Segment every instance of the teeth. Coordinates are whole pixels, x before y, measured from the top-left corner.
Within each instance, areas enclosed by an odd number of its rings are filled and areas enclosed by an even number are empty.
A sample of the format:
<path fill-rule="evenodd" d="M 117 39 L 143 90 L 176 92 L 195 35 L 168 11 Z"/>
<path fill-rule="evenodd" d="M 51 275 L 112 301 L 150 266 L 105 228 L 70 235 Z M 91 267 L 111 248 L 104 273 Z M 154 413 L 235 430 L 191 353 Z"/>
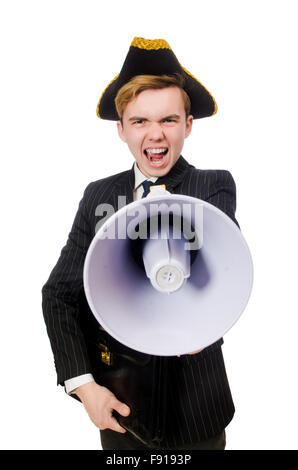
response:
<path fill-rule="evenodd" d="M 154 148 L 150 149 L 147 149 L 146 152 L 148 152 L 152 154 L 157 154 L 165 152 L 168 149 L 164 148 L 162 148 L 156 149 L 158 148 Z"/>

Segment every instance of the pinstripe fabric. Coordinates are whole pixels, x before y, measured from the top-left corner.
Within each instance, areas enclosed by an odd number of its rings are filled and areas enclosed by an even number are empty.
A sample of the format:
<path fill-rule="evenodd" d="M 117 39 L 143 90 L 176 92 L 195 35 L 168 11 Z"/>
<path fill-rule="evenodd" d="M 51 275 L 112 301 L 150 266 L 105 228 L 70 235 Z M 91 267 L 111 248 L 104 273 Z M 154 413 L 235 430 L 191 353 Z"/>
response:
<path fill-rule="evenodd" d="M 62 250 L 58 261 L 42 290 L 43 299 L 42 303 L 44 317 L 52 348 L 57 375 L 57 383 L 63 385 L 64 381 L 79 375 L 93 372 L 88 355 L 84 331 L 84 323 L 85 309 L 81 308 L 83 297 L 85 304 L 83 284 L 83 267 L 86 254 L 95 232 L 95 228 L 101 219 L 95 215 L 97 205 L 105 203 L 110 204 L 117 210 L 118 196 L 126 196 L 127 204 L 133 201 L 134 173 L 133 169 L 88 184 L 81 201 L 66 244 Z M 162 358 L 166 366 L 170 386 L 168 392 L 168 415 L 171 419 L 166 419 L 163 446 L 171 448 L 179 443 L 186 444 L 206 439 L 220 433 L 233 417 L 234 407 L 227 379 L 221 348 L 223 340 L 219 340 L 199 354 L 177 358 Z M 167 190 L 173 193 L 189 195 L 207 201 L 222 210 L 236 223 L 235 215 L 236 205 L 236 188 L 231 174 L 224 170 L 199 170 L 188 164 L 182 155 L 168 174 L 158 179 L 155 184 L 165 184 Z"/>

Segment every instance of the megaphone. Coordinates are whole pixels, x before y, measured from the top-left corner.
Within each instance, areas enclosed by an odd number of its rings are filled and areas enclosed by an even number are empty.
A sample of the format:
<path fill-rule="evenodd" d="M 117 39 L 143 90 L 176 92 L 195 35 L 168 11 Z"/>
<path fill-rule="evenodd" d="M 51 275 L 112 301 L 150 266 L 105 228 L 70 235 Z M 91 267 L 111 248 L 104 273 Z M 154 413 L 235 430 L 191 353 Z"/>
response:
<path fill-rule="evenodd" d="M 128 347 L 140 352 L 161 356 L 182 355 L 205 348 L 221 338 L 237 321 L 247 305 L 251 293 L 253 281 L 253 267 L 251 255 L 247 244 L 237 225 L 223 212 L 209 203 L 190 196 L 170 194 L 164 187 L 154 186 L 146 198 L 132 202 L 118 210 L 102 225 L 93 238 L 87 253 L 84 266 L 84 287 L 87 300 L 93 314 L 102 327 L 114 338 Z"/>

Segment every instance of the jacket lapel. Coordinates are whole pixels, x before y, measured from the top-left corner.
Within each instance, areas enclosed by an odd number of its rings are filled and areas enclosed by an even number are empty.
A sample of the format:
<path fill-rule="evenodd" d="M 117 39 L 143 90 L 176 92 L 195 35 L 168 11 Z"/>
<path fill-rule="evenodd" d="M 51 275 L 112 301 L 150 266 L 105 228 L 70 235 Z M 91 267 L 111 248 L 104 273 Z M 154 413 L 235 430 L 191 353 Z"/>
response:
<path fill-rule="evenodd" d="M 122 173 L 121 177 L 115 182 L 113 194 L 113 205 L 116 210 L 118 210 L 118 197 L 121 196 L 125 202 L 125 204 L 129 204 L 129 203 L 133 202 L 133 194 L 135 178 L 133 165 L 132 168 L 126 172 Z"/>
<path fill-rule="evenodd" d="M 166 186 L 166 190 L 170 192 L 174 192 L 175 187 L 182 182 L 186 175 L 187 170 L 192 167 L 181 155 L 175 164 L 171 169 L 168 174 L 157 179 L 154 185 L 160 185 L 164 184 Z"/>

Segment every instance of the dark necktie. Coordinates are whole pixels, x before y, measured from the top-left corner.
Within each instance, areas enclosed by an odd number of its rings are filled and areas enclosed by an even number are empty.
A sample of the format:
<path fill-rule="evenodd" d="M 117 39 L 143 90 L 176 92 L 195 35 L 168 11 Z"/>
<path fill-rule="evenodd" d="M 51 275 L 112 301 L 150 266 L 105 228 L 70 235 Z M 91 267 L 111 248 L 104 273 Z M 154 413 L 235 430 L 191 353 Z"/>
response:
<path fill-rule="evenodd" d="M 150 185 L 151 187 L 154 183 L 153 182 L 149 180 L 144 180 L 146 181 L 142 182 L 142 187 L 143 185 L 144 191 L 142 197 L 143 198 L 147 196 L 150 191 Z"/>

